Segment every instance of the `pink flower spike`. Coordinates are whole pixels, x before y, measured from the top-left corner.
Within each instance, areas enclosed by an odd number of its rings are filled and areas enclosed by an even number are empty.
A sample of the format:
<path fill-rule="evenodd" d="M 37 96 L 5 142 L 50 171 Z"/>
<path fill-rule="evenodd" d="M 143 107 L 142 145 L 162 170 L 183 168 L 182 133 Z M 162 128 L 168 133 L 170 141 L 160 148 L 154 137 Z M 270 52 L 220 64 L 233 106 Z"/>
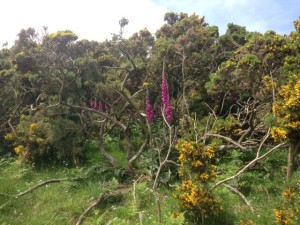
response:
<path fill-rule="evenodd" d="M 172 112 L 171 105 L 169 97 L 169 93 L 167 81 L 166 76 L 164 71 L 163 69 L 162 76 L 161 91 L 162 103 L 163 107 L 166 117 L 167 121 L 170 122 L 171 122 L 172 118 Z"/>
<path fill-rule="evenodd" d="M 146 98 L 146 117 L 148 121 L 148 122 L 152 123 L 154 118 L 154 116 L 153 109 L 149 100 L 148 95 Z"/>
<path fill-rule="evenodd" d="M 91 108 L 92 108 L 96 110 L 97 108 L 97 103 L 98 102 L 95 101 L 91 102 Z"/>

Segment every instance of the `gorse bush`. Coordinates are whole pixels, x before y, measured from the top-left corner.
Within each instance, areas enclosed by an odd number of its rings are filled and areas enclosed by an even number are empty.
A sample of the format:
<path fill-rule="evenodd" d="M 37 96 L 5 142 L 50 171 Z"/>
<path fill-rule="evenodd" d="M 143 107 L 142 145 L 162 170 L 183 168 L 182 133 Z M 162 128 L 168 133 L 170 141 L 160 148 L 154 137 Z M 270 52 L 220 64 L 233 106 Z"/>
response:
<path fill-rule="evenodd" d="M 300 224 L 300 178 L 293 187 L 287 187 L 282 193 L 283 202 L 282 203 L 278 208 L 274 209 L 275 218 L 277 223 L 277 224 L 284 225 L 296 225 Z"/>
<path fill-rule="evenodd" d="M 180 176 L 182 179 L 182 183 L 177 189 L 178 193 L 176 195 L 184 211 L 187 211 L 190 216 L 191 220 L 204 222 L 204 220 L 209 220 L 217 216 L 219 212 L 223 210 L 222 206 L 220 206 L 220 203 L 209 189 L 209 183 L 215 180 L 216 176 L 216 167 L 213 163 L 215 157 L 215 153 L 213 145 L 208 146 L 204 146 L 204 144 L 192 142 L 191 141 L 179 140 L 176 146 L 179 152 L 179 160 L 181 164 L 179 171 Z"/>
<path fill-rule="evenodd" d="M 19 159 L 30 163 L 34 163 L 38 165 L 42 163 L 49 163 L 56 164 L 54 163 L 78 164 L 81 157 L 81 147 L 83 144 L 83 135 L 81 130 L 77 126 L 75 122 L 71 120 L 62 118 L 50 118 L 45 116 L 41 117 L 37 114 L 33 115 L 22 115 L 19 123 L 14 132 L 8 133 L 5 137 L 6 140 L 12 142 L 14 146 L 14 151 Z"/>

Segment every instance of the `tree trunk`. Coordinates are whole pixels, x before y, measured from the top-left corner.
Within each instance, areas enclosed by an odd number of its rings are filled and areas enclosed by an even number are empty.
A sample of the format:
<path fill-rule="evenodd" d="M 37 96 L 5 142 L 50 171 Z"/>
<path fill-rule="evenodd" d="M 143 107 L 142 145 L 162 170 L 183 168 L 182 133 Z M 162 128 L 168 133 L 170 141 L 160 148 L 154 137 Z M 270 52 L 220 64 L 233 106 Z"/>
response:
<path fill-rule="evenodd" d="M 288 154 L 287 171 L 286 179 L 289 179 L 292 175 L 296 161 L 297 153 L 300 145 L 300 141 L 291 141 L 289 148 Z"/>
<path fill-rule="evenodd" d="M 101 141 L 97 141 L 100 153 L 107 159 L 111 166 L 113 166 L 115 168 L 119 167 L 119 164 L 117 160 L 106 151 L 104 146 L 102 142 L 102 139 Z"/>

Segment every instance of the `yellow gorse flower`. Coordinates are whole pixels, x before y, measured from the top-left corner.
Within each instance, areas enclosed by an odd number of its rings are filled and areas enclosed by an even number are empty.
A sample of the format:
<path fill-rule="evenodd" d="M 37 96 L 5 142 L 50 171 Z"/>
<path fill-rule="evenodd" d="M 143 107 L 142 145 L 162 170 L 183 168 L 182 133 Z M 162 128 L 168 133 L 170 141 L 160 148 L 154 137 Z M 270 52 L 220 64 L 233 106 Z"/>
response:
<path fill-rule="evenodd" d="M 37 128 L 37 124 L 36 123 L 32 123 L 31 125 L 30 123 L 30 129 L 31 131 L 35 131 Z"/>
<path fill-rule="evenodd" d="M 11 141 L 15 139 L 15 137 L 13 133 L 9 133 L 7 134 L 6 134 L 4 138 L 5 138 L 5 140 Z"/>
<path fill-rule="evenodd" d="M 287 134 L 286 130 L 283 129 L 278 127 L 273 127 L 271 131 L 271 135 L 274 140 L 277 141 L 281 141 L 286 139 L 287 138 Z"/>
<path fill-rule="evenodd" d="M 20 145 L 16 147 L 15 146 L 14 151 L 15 151 L 17 155 L 22 155 L 24 150 L 24 146 L 22 145 Z"/>
<path fill-rule="evenodd" d="M 216 176 L 215 169 L 216 171 L 216 166 L 212 164 L 213 160 L 215 156 L 214 146 L 211 145 L 207 147 L 203 144 L 194 142 L 193 141 L 179 140 L 177 143 L 176 147 L 179 152 L 179 156 L 178 158 L 181 164 L 179 171 L 179 175 L 183 178 L 181 185 L 177 189 L 178 193 L 176 196 L 180 203 L 184 208 L 190 212 L 194 212 L 197 215 L 202 215 L 207 216 L 210 214 L 216 215 L 218 212 L 222 211 L 222 207 L 219 204 L 219 202 L 210 191 L 207 190 L 208 183 L 214 180 Z"/>

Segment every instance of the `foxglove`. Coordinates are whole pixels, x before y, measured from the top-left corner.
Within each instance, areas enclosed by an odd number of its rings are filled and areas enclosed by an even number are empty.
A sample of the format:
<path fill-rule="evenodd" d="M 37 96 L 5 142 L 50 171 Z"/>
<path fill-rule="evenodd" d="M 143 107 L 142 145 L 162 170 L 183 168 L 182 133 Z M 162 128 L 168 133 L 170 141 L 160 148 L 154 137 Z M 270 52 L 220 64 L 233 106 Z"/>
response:
<path fill-rule="evenodd" d="M 154 116 L 153 109 L 149 100 L 148 95 L 146 98 L 146 117 L 148 121 L 148 122 L 152 123 L 154 118 Z"/>
<path fill-rule="evenodd" d="M 169 123 L 172 119 L 172 111 L 169 97 L 169 93 L 167 81 L 166 76 L 164 71 L 163 69 L 162 76 L 161 91 L 162 103 L 164 111 L 165 111 L 166 119 Z"/>

